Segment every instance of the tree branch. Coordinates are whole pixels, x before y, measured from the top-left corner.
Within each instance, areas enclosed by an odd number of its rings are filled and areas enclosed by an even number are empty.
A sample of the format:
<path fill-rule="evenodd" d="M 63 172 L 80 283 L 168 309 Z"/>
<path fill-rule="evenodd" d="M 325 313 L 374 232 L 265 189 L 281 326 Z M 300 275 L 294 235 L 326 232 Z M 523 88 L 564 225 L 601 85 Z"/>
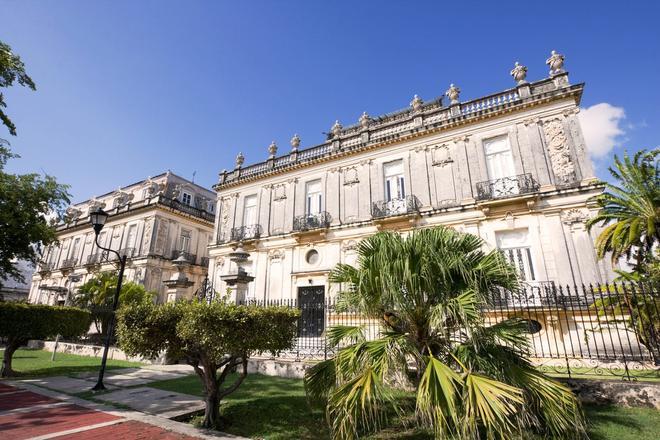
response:
<path fill-rule="evenodd" d="M 235 391 L 241 384 L 247 375 L 247 371 L 248 361 L 247 357 L 242 357 L 240 360 L 226 366 L 222 373 L 221 377 L 226 376 L 229 370 L 235 366 L 242 364 L 243 367 L 242 372 L 234 383 L 229 387 L 219 391 L 219 398 L 221 399 Z"/>

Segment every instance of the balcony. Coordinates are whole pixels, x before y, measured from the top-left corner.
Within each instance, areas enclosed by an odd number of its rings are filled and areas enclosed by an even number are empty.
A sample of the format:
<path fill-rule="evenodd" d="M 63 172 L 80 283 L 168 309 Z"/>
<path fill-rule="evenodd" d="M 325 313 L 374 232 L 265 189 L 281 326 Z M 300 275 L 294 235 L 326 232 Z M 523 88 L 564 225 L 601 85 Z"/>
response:
<path fill-rule="evenodd" d="M 537 192 L 539 189 L 539 184 L 535 181 L 530 173 L 496 179 L 477 183 L 476 187 L 477 191 L 476 201 L 482 201 L 504 199 Z"/>
<path fill-rule="evenodd" d="M 303 232 L 321 229 L 325 229 L 329 227 L 331 220 L 331 215 L 327 212 L 324 211 L 319 213 L 313 214 L 309 214 L 298 216 L 294 218 L 293 227 L 294 232 Z"/>
<path fill-rule="evenodd" d="M 372 218 L 377 219 L 404 215 L 418 213 L 419 209 L 419 202 L 416 196 L 411 195 L 401 198 L 374 202 L 372 206 Z"/>
<path fill-rule="evenodd" d="M 201 257 L 200 262 L 200 266 L 208 268 L 209 264 L 209 257 Z"/>
<path fill-rule="evenodd" d="M 261 225 L 255 224 L 257 225 L 250 225 L 232 228 L 230 241 L 243 241 L 259 239 L 261 235 L 262 230 Z"/>
<path fill-rule="evenodd" d="M 66 258 L 68 259 L 64 259 L 60 265 L 60 269 L 69 269 L 74 268 L 77 264 L 79 259 L 75 258 Z"/>
<path fill-rule="evenodd" d="M 55 265 L 54 263 L 46 262 L 40 262 L 39 265 L 38 273 L 46 273 L 50 272 L 55 269 Z"/>
<path fill-rule="evenodd" d="M 177 250 L 173 250 L 172 253 L 172 259 L 174 260 L 181 256 L 189 263 L 192 264 L 196 264 L 197 256 L 198 255 L 185 251 Z"/>
<path fill-rule="evenodd" d="M 99 264 L 103 261 L 106 260 L 106 253 L 104 252 L 101 252 L 97 253 L 88 255 L 86 261 L 85 265 L 87 266 L 91 266 Z"/>
<path fill-rule="evenodd" d="M 128 260 L 129 259 L 135 256 L 136 252 L 136 249 L 131 247 L 126 247 L 128 248 L 123 248 L 117 251 L 121 257 L 126 256 Z M 111 253 L 107 253 L 107 260 L 110 261 L 114 261 L 118 260 L 118 259 L 117 255 L 113 252 L 109 252 Z"/>
<path fill-rule="evenodd" d="M 214 214 L 193 206 L 185 204 L 176 199 L 172 199 L 163 197 L 159 197 L 158 203 L 172 208 L 188 214 L 205 220 L 209 222 L 214 222 L 215 218 Z"/>

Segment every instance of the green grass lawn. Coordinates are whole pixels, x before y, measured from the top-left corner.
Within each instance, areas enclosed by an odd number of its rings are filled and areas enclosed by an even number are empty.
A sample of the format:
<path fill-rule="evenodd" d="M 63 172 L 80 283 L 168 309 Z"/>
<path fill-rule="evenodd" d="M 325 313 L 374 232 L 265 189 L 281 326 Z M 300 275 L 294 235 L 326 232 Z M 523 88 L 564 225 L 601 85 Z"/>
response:
<path fill-rule="evenodd" d="M 61 353 L 56 353 L 55 360 L 51 361 L 52 353 L 47 351 L 34 349 L 19 349 L 14 353 L 12 364 L 12 368 L 18 373 L 20 378 L 42 376 L 49 376 L 68 375 L 81 372 L 98 370 L 101 363 L 101 358 L 83 356 Z M 107 369 L 119 368 L 134 367 L 141 366 L 141 363 L 113 360 L 107 360 Z M 0 350 L 0 359 L 4 354 L 4 350 Z"/>
<path fill-rule="evenodd" d="M 324 439 L 329 438 L 322 409 L 310 409 L 306 399 L 302 380 L 280 378 L 254 374 L 248 376 L 239 389 L 224 400 L 220 410 L 226 424 L 222 431 L 237 435 L 271 440 Z M 585 409 L 590 426 L 589 433 L 591 440 L 656 440 L 660 431 L 660 411 L 649 409 L 588 406 Z M 202 396 L 202 385 L 196 375 L 182 378 L 158 382 L 149 385 L 160 389 Z M 378 439 L 420 440 L 433 438 L 424 432 L 412 431 L 402 432 L 398 429 L 391 429 L 369 438 Z M 230 376 L 229 381 L 236 377 Z"/>

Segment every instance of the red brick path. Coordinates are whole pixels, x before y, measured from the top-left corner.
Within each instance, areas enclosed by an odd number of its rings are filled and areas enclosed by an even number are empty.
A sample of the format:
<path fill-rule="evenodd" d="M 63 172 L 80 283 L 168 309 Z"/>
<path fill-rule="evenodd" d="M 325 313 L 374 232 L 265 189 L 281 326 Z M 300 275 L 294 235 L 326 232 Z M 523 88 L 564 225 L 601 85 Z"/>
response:
<path fill-rule="evenodd" d="M 47 434 L 52 434 L 69 430 L 87 427 L 102 423 L 122 420 L 118 416 L 72 404 L 60 405 L 43 408 L 36 407 L 30 410 L 31 406 L 57 403 L 59 400 L 0 383 L 0 440 L 21 440 Z M 154 425 L 132 420 L 127 420 L 107 426 L 98 427 L 71 434 L 64 434 L 56 439 L 101 440 L 111 439 L 122 440 L 192 440 L 195 438 L 165 430 Z M 17 412 L 11 410 L 23 408 Z"/>

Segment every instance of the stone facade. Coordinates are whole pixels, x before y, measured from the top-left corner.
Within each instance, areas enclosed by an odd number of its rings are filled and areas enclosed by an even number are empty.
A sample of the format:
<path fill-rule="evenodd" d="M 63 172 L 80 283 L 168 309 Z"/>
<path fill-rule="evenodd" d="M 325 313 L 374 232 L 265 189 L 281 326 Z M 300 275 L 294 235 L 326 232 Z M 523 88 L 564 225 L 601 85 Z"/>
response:
<path fill-rule="evenodd" d="M 100 251 L 94 241 L 95 235 L 89 223 L 89 212 L 96 207 L 100 207 L 110 214 L 106 224 L 99 237 L 99 242 L 102 246 L 116 250 L 128 257 L 125 279 L 143 284 L 147 289 L 158 292 L 157 302 L 167 301 L 167 288 L 163 282 L 179 272 L 172 263 L 182 252 L 188 263 L 183 270 L 191 283 L 186 292 L 188 297 L 200 286 L 207 273 L 208 261 L 207 247 L 212 236 L 215 205 L 215 194 L 211 191 L 168 172 L 72 206 L 67 210 L 66 215 L 57 228 L 59 245 L 44 249 L 43 257 L 33 277 L 29 298 L 30 302 L 56 304 L 65 302 L 67 295 L 74 292 L 76 288 L 99 272 L 116 270 L 117 261 L 113 261 L 114 255 Z"/>
<path fill-rule="evenodd" d="M 459 102 L 460 89 L 452 84 L 447 93 L 451 103 L 445 106 L 441 98 L 426 102 L 416 96 L 407 109 L 372 119 L 365 112 L 358 123 L 346 128 L 336 121 L 325 144 L 299 150 L 300 138 L 296 135 L 292 141 L 293 151 L 277 158 L 271 153 L 266 161 L 245 167 L 242 153 L 233 171 L 222 171 L 217 186 L 217 210 L 213 241 L 209 248 L 211 277 L 217 291 L 224 292 L 227 286 L 223 280 L 238 269 L 229 255 L 240 243 L 250 257 L 240 266 L 255 279 L 248 287 L 248 300 L 297 299 L 311 288 L 322 287 L 325 299 L 338 291 L 328 284 L 327 274 L 338 262 L 353 264 L 356 260 L 356 244 L 363 238 L 385 228 L 405 232 L 417 228 L 445 225 L 481 236 L 490 247 L 499 247 L 518 269 L 527 284 L 549 283 L 577 285 L 584 283 L 610 281 L 613 275 L 608 265 L 598 261 L 592 245 L 598 230 L 587 231 L 583 222 L 596 212 L 588 200 L 604 189 L 594 177 L 577 116 L 584 84 L 570 85 L 567 73 L 559 69 L 545 79 L 528 83 L 518 70 L 515 88 L 478 99 Z"/>

